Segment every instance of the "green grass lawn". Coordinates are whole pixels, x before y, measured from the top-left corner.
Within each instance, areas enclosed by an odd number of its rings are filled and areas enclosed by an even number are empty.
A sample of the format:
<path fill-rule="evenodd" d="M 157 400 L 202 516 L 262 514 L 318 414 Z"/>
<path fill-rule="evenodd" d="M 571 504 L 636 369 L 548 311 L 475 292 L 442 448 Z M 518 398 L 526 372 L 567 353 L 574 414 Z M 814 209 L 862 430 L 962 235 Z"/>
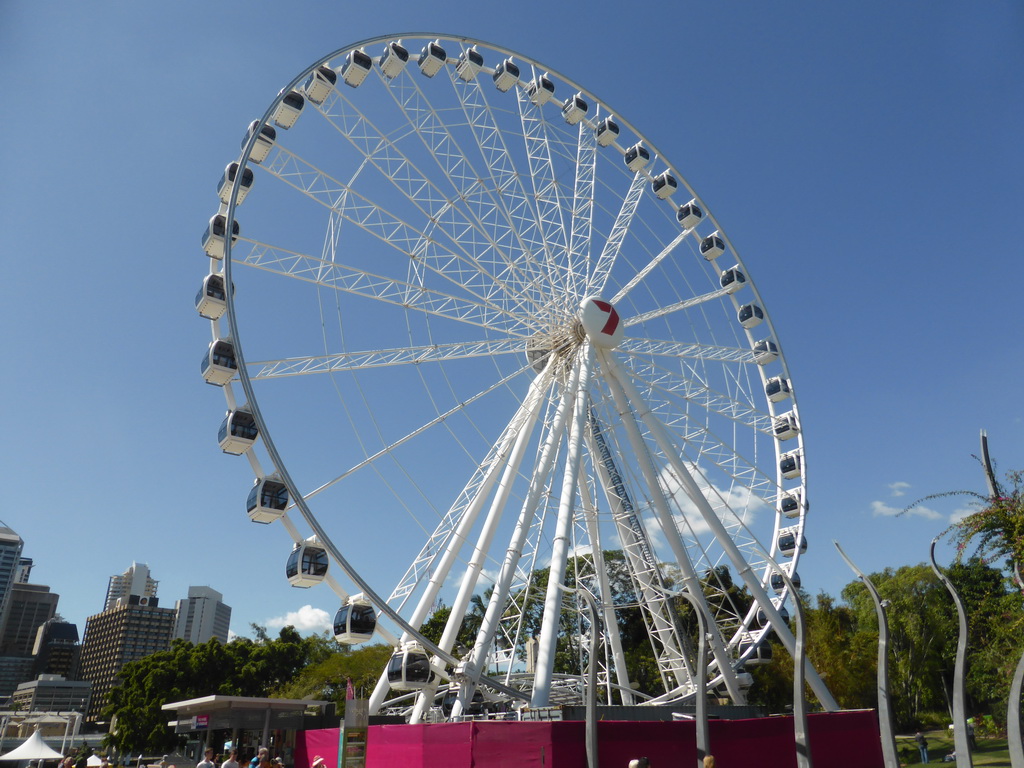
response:
<path fill-rule="evenodd" d="M 972 754 L 972 762 L 974 766 L 1010 766 L 1007 742 L 1006 738 L 977 738 L 977 749 Z M 953 762 L 943 764 L 943 758 L 954 751 L 953 736 L 951 731 L 934 730 L 923 732 L 928 742 L 930 765 L 940 765 L 955 766 Z M 895 737 L 901 764 L 910 767 L 924 765 L 919 762 L 919 752 L 912 734 Z"/>

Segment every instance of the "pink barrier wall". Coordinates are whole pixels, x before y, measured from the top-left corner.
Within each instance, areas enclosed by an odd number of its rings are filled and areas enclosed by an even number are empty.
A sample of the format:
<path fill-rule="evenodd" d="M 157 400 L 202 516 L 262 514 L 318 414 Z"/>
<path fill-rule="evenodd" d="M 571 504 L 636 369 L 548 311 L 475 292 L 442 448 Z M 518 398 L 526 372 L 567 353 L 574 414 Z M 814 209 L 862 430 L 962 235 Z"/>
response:
<path fill-rule="evenodd" d="M 368 738 L 367 768 L 586 768 L 584 722 L 517 722 L 483 721 L 445 724 L 371 726 Z M 633 757 L 648 756 L 653 768 L 696 766 L 694 722 L 639 722 L 605 721 L 598 723 L 599 759 L 602 768 L 625 768 Z M 723 768 L 794 768 L 796 764 L 792 717 L 775 717 L 749 720 L 716 720 L 709 723 L 711 751 Z M 811 753 L 816 764 L 831 768 L 883 768 L 876 712 L 870 711 L 810 714 L 808 723 Z M 324 756 L 328 768 L 337 767 L 339 729 L 329 729 L 298 734 L 295 768 L 308 768 L 314 754 Z"/>

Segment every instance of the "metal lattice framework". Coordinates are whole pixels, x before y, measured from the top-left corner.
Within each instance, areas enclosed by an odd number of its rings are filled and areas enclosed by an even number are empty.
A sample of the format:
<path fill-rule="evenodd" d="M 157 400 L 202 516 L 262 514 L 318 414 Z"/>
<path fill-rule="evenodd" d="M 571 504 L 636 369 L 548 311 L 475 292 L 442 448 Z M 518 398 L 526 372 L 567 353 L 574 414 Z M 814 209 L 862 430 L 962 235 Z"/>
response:
<path fill-rule="evenodd" d="M 541 706 L 580 698 L 586 664 L 595 662 L 606 699 L 626 703 L 682 701 L 696 693 L 696 644 L 681 618 L 680 589 L 713 619 L 707 683 L 740 702 L 769 624 L 790 647 L 794 641 L 780 613 L 788 591 L 772 587 L 769 555 L 795 574 L 807 509 L 803 439 L 789 372 L 764 304 L 729 239 L 679 171 L 632 126 L 583 87 L 518 52 L 460 37 L 413 34 L 364 40 L 316 61 L 285 86 L 247 136 L 236 169 L 222 180 L 220 209 L 203 240 L 211 270 L 196 305 L 211 321 L 213 341 L 203 367 L 206 380 L 223 387 L 229 408 L 220 442 L 226 452 L 247 455 L 259 484 L 271 479 L 288 493 L 276 508 L 248 507 L 258 522 L 279 521 L 296 544 L 324 549 L 331 564 L 324 580 L 344 604 L 357 591 L 378 610 L 377 637 L 403 651 L 423 649 L 435 674 L 401 699 L 415 721 L 436 718 L 444 690 L 454 718 L 472 708 L 475 692 Z M 629 678 L 621 627 L 641 616 L 661 678 L 661 691 L 641 691 Z M 603 624 L 600 658 L 587 660 L 588 619 L 557 585 L 583 583 L 596 595 Z M 451 610 L 439 642 L 421 636 L 420 627 L 441 604 Z M 385 562 L 405 570 L 390 591 L 381 589 Z M 370 706 L 392 706 L 385 673 Z M 832 699 L 812 670 L 809 679 L 824 702 Z"/>

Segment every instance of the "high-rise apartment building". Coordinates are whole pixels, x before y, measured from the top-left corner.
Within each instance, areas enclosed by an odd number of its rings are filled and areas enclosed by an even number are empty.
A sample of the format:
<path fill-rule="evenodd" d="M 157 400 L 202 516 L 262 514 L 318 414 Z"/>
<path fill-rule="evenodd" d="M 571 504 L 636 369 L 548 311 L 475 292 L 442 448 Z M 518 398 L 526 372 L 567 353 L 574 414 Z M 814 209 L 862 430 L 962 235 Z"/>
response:
<path fill-rule="evenodd" d="M 142 605 L 146 604 L 149 598 L 156 598 L 158 582 L 151 578 L 148 565 L 133 562 L 130 568 L 126 570 L 123 574 L 111 576 L 109 580 L 105 605 L 105 610 L 113 608 L 121 598 L 126 598 L 131 595 L 136 596 L 143 600 Z"/>
<path fill-rule="evenodd" d="M 92 683 L 92 699 L 85 719 L 92 722 L 99 720 L 123 665 L 154 653 L 169 649 L 175 621 L 175 609 L 158 608 L 156 596 L 144 597 L 130 595 L 118 600 L 115 606 L 87 619 L 80 663 L 80 677 Z"/>
<path fill-rule="evenodd" d="M 190 586 L 187 599 L 177 601 L 176 607 L 177 616 L 174 631 L 174 638 L 180 638 L 196 644 L 203 643 L 214 637 L 224 644 L 227 640 L 231 613 L 231 608 L 222 602 L 223 595 L 217 591 L 204 586 Z"/>

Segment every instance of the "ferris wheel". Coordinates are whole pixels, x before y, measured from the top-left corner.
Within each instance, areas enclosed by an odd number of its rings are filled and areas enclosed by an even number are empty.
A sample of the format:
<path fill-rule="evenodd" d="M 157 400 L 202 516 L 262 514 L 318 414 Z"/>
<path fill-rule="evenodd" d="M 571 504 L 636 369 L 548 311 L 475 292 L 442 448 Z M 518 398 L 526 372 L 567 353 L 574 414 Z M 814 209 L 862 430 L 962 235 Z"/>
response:
<path fill-rule="evenodd" d="M 225 453 L 247 456 L 256 477 L 245 504 L 250 520 L 283 526 L 294 543 L 285 571 L 298 588 L 326 582 L 340 601 L 334 629 L 339 642 L 384 641 L 396 649 L 371 699 L 371 710 L 403 705 L 416 721 L 518 702 L 538 707 L 580 699 L 586 664 L 597 664 L 602 694 L 611 704 L 672 703 L 697 694 L 692 633 L 680 616 L 678 592 L 693 595 L 711 626 L 708 684 L 742 704 L 750 678 L 746 666 L 765 661 L 770 630 L 793 650 L 784 604 L 790 595 L 773 562 L 795 580 L 808 507 L 803 437 L 790 374 L 764 303 L 725 232 L 666 155 L 583 86 L 524 55 L 474 39 L 408 33 L 365 40 L 325 55 L 289 82 L 248 130 L 218 185 L 219 205 L 201 240 L 210 265 L 195 305 L 213 327 L 202 376 L 224 390 L 228 409 L 217 439 Z M 628 658 L 637 641 L 649 645 L 657 668 L 655 691 L 631 678 Z M 577 608 L 576 587 L 594 594 L 599 616 Z M 447 615 L 438 639 L 420 631 L 425 621 Z M 592 660 L 582 637 L 598 633 L 601 648 Z M 809 680 L 823 702 L 832 698 L 812 670 Z M 622 630 L 629 621 L 644 629 L 642 641 Z"/>

